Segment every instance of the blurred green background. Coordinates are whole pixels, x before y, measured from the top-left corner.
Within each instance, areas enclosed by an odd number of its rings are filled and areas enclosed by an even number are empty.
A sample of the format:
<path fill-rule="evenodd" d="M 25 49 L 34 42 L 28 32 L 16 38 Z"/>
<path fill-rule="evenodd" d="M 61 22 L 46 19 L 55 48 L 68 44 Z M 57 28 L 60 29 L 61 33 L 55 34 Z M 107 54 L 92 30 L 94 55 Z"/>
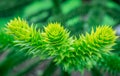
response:
<path fill-rule="evenodd" d="M 20 17 L 26 19 L 30 24 L 33 23 L 42 28 L 45 25 L 50 22 L 59 22 L 64 26 L 72 31 L 73 34 L 77 34 L 82 32 L 82 33 L 86 31 L 87 29 L 87 31 L 91 30 L 88 28 L 101 25 L 109 25 L 114 27 L 115 29 L 116 27 L 118 28 L 116 29 L 120 28 L 119 24 L 120 24 L 120 0 L 0 0 L 0 26 L 4 26 L 9 20 L 14 18 L 16 17 Z M 116 34 L 120 34 L 118 30 L 118 33 Z"/>
<path fill-rule="evenodd" d="M 63 26 L 71 31 L 71 35 L 75 35 L 77 36 L 81 33 L 89 32 L 91 27 L 101 26 L 105 25 L 109 25 L 113 27 L 116 31 L 116 35 L 119 35 L 120 37 L 120 0 L 0 0 L 0 28 L 4 27 L 10 20 L 15 18 L 20 17 L 26 20 L 30 24 L 34 24 L 40 28 L 42 29 L 44 25 L 45 26 L 50 22 L 60 22 L 62 25 Z M 44 69 L 45 65 L 39 66 L 39 68 L 37 67 L 37 71 L 35 69 L 34 72 L 30 72 L 30 74 L 26 73 L 30 71 L 29 69 L 38 66 L 40 61 L 39 59 L 35 58 L 36 62 L 35 61 L 34 65 L 35 66 L 31 65 L 25 70 L 17 74 L 13 75 L 12 74 L 14 73 L 11 73 L 11 76 L 24 76 L 25 73 L 25 76 L 40 76 L 41 74 L 41 70 L 38 70 L 40 68 Z M 118 37 L 117 44 L 114 48 L 116 50 L 112 51 L 120 56 L 120 40 Z M 18 57 L 18 59 L 22 60 L 21 61 L 12 62 L 16 64 L 12 64 L 11 62 L 11 66 L 13 67 L 17 65 L 17 63 L 22 64 L 18 62 L 23 62 L 28 60 L 28 57 L 25 56 L 23 59 L 20 58 L 21 55 L 20 53 Z M 103 76 L 97 73 L 92 75 L 92 73 L 91 72 L 87 72 L 86 74 L 85 72 L 85 76 Z M 4 56 L 3 53 L 0 53 L 0 58 L 5 58 L 9 61 L 7 58 L 8 57 L 10 56 L 8 52 Z M 59 76 L 59 68 L 55 74 L 53 74 L 49 73 L 50 74 L 53 76 Z M 81 75 L 77 72 L 74 72 L 70 75 L 75 76 L 79 76 Z M 48 73 L 49 68 L 56 66 L 54 65 L 52 66 L 48 66 L 48 68 L 44 73 Z M 5 67 L 1 66 L 3 64 L 1 60 L 0 64 L 0 68 L 4 68 Z M 17 54 L 13 52 L 12 52 L 16 58 Z M 108 74 L 103 74 L 106 76 L 111 76 Z M 46 74 L 42 76 L 51 76 Z M 0 69 L 0 71 L 1 73 L 1 70 L 5 70 L 4 69 Z M 11 57 L 11 61 L 13 59 L 15 59 Z M 6 63 L 4 66 L 8 66 Z M 94 69 L 92 70 L 95 72 L 96 72 Z M 48 64 L 49 63 L 51 65 L 49 60 Z M 6 75 L 1 75 L 4 76 L 8 76 Z M 57 68 L 53 68 L 54 70 Z M 17 68 L 17 72 L 19 71 Z M 8 61 L 4 62 L 5 63 Z M 10 66 L 9 69 L 11 68 Z M 30 59 L 29 61 L 31 61 Z M 32 61 L 31 63 L 33 63 Z M 43 62 L 42 64 L 44 64 Z"/>

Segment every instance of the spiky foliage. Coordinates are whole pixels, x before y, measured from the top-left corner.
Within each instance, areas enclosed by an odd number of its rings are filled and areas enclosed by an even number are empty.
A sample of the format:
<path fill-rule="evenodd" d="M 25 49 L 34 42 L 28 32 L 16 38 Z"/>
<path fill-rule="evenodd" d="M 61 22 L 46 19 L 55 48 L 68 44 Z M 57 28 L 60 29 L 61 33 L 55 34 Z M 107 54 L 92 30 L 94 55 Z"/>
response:
<path fill-rule="evenodd" d="M 76 54 L 79 59 L 79 62 L 78 63 L 83 65 L 81 66 L 80 64 L 79 66 L 84 69 L 85 68 L 89 68 L 93 66 L 95 62 L 96 61 L 103 56 L 100 55 L 107 53 L 109 53 L 109 51 L 113 48 L 111 47 L 115 44 L 114 41 L 115 41 L 117 37 L 115 36 L 115 32 L 113 31 L 111 27 L 107 26 L 100 26 L 102 27 L 98 27 L 97 26 L 96 31 L 92 29 L 92 30 L 91 34 L 86 33 L 85 37 L 84 35 L 80 35 L 80 38 L 79 39 L 75 41 Z"/>
<path fill-rule="evenodd" d="M 61 47 L 65 47 L 69 45 L 70 40 L 69 36 L 69 32 L 65 29 L 58 23 L 49 23 L 51 24 L 47 24 L 49 25 L 43 29 L 45 29 L 45 32 L 41 35 L 44 37 L 44 41 L 46 44 L 45 43 L 46 50 L 45 50 L 50 56 L 54 56 L 58 55 L 63 52 L 67 50 L 62 51 Z M 63 54 L 62 53 L 60 58 L 63 58 Z M 47 50 L 51 50 L 52 51 L 47 51 Z"/>
<path fill-rule="evenodd" d="M 100 70 L 102 68 L 104 73 L 105 71 L 106 73 L 106 71 L 114 75 L 118 73 L 120 73 L 120 57 L 115 54 L 111 54 L 109 55 L 103 55 L 103 59 L 102 57 L 98 62 L 98 65 L 97 65 L 99 68 Z"/>
<path fill-rule="evenodd" d="M 7 25 L 7 28 L 6 29 L 8 34 L 11 34 L 15 39 L 15 41 L 13 41 L 17 44 L 16 45 L 22 46 L 23 49 L 31 49 L 27 52 L 31 54 L 32 53 L 34 53 L 33 49 L 38 48 L 38 45 L 40 49 L 41 45 L 42 47 L 41 43 L 42 45 L 41 36 L 40 30 L 36 31 L 36 27 L 33 27 L 33 25 L 29 26 L 27 22 L 26 21 L 19 18 L 15 18 L 15 19 L 10 21 Z M 31 50 L 33 51 L 30 51 Z"/>
<path fill-rule="evenodd" d="M 45 28 L 45 32 L 43 33 L 44 39 L 45 43 L 46 41 L 45 47 L 46 45 L 46 50 L 45 48 L 44 52 L 47 52 L 49 56 L 55 57 L 54 60 L 57 64 L 59 64 L 63 66 L 66 71 L 67 69 L 67 71 L 71 69 L 72 70 L 74 69 L 69 67 L 75 67 L 70 64 L 72 63 L 71 60 L 75 60 L 71 58 L 73 57 L 75 58 L 74 54 L 73 56 L 72 54 L 74 50 L 73 46 L 72 48 L 73 42 L 74 40 L 70 37 L 69 36 L 69 32 L 60 25 L 62 24 L 56 23 L 51 23 L 46 27 Z"/>
<path fill-rule="evenodd" d="M 26 67 L 25 65 L 24 69 L 20 69 L 19 67 L 19 71 L 16 71 L 13 75 L 14 68 L 17 68 L 26 61 L 30 61 L 27 59 L 31 58 L 31 55 L 27 55 L 26 57 L 26 52 L 25 48 L 24 51 L 17 51 L 22 48 L 24 47 L 14 47 L 14 41 L 18 41 L 17 42 L 18 45 L 22 45 L 22 43 L 27 47 L 28 45 L 25 45 L 25 43 L 30 41 L 27 41 L 28 38 L 21 39 L 22 37 L 20 38 L 19 36 L 21 35 L 16 33 L 18 31 L 16 30 L 15 32 L 15 29 L 18 29 L 18 27 L 13 29 L 12 28 L 10 29 L 6 28 L 8 29 L 4 28 L 6 29 L 2 28 L 0 28 L 0 54 L 1 54 L 2 51 L 3 55 L 0 55 L 0 71 L 0 76 L 20 76 L 24 75 L 30 71 L 40 63 L 40 58 L 39 60 L 38 58 L 36 63 L 36 58 L 31 59 L 32 61 L 33 59 L 35 63 L 30 63 L 32 62 L 28 63 L 31 64 Z M 15 24 L 15 23 L 14 19 L 13 21 L 10 21 L 12 22 L 8 24 L 12 24 L 7 26 L 7 27 L 12 26 L 12 27 L 17 26 L 21 23 L 17 21 L 15 22 L 19 24 Z M 22 21 L 21 24 L 24 24 Z M 29 42 L 29 47 L 30 47 L 30 43 Z M 27 40 L 25 41 L 24 41 L 25 39 Z M 7 34 L 6 32 L 7 29 Z M 24 30 L 26 30 L 25 28 Z M 25 33 L 24 35 L 26 35 Z M 31 45 L 33 45 L 32 43 Z M 7 46 L 9 47 L 6 47 Z M 3 49 L 4 48 L 6 49 Z"/>
<path fill-rule="evenodd" d="M 46 43 L 47 42 L 46 46 L 48 47 L 48 51 L 47 51 L 49 55 L 55 57 L 55 62 L 62 65 L 63 66 L 65 70 L 69 71 L 74 70 L 80 70 L 80 71 L 84 69 L 85 68 L 91 68 L 98 59 L 101 58 L 101 54 L 109 52 L 109 51 L 114 44 L 114 42 L 117 37 L 116 38 L 115 33 L 110 26 L 104 26 L 96 28 L 96 32 L 92 28 L 92 30 L 91 34 L 86 33 L 86 36 L 81 35 L 79 39 L 74 40 L 71 38 L 69 38 L 69 33 L 65 32 L 67 31 L 57 23 L 52 23 L 54 24 L 50 24 L 46 27 L 45 28 L 45 35 L 44 33 L 45 38 L 44 38 Z"/>
<path fill-rule="evenodd" d="M 23 46 L 25 47 L 21 49 L 27 48 L 28 49 L 28 53 L 32 53 L 36 56 L 41 56 L 45 58 L 50 58 L 52 57 L 55 63 L 62 66 L 66 71 L 78 70 L 81 71 L 85 69 L 83 68 L 90 68 L 95 64 L 98 59 L 102 57 L 101 55 L 104 54 L 109 53 L 109 50 L 111 50 L 111 47 L 115 44 L 114 42 L 116 39 L 115 33 L 110 26 L 105 26 L 97 27 L 96 30 L 92 30 L 91 34 L 86 33 L 86 35 L 85 36 L 81 35 L 80 36 L 77 40 L 77 38 L 73 39 L 75 38 L 69 36 L 69 32 L 60 25 L 62 24 L 56 23 L 49 23 L 44 29 L 45 32 L 36 31 L 36 28 L 33 27 L 28 25 L 27 22 L 19 18 L 13 20 L 8 23 L 7 30 L 7 32 L 15 37 L 15 41 L 17 45 Z"/>
<path fill-rule="evenodd" d="M 69 36 L 69 32 L 62 27 L 61 24 L 57 23 L 49 23 L 47 27 L 45 27 L 45 33 L 42 34 L 45 36 L 45 42 L 46 42 L 52 46 L 55 47 L 56 46 L 60 46 L 66 43 L 67 41 L 68 43 Z"/>

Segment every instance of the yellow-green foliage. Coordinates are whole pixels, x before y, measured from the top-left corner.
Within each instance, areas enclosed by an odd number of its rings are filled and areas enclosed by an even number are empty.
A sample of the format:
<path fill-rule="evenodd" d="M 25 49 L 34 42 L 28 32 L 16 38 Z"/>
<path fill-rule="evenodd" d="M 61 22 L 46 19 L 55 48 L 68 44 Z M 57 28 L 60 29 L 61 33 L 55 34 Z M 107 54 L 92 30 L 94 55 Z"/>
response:
<path fill-rule="evenodd" d="M 84 35 L 80 35 L 79 39 L 75 41 L 75 48 L 77 57 L 80 59 L 79 62 L 78 66 L 80 63 L 84 63 L 82 66 L 80 65 L 81 68 L 86 68 L 84 67 L 88 68 L 93 67 L 91 66 L 95 64 L 92 64 L 96 62 L 94 61 L 96 61 L 103 56 L 101 55 L 104 54 L 109 53 L 109 51 L 113 48 L 111 47 L 115 44 L 114 41 L 115 41 L 117 37 L 115 35 L 115 31 L 113 31 L 111 27 L 107 26 L 100 26 L 102 27 L 97 27 L 95 31 L 93 28 L 90 34 L 86 33 L 85 37 Z"/>
<path fill-rule="evenodd" d="M 15 18 L 15 19 L 10 21 L 7 25 L 7 26 L 6 30 L 8 34 L 12 35 L 15 39 L 14 41 L 15 45 L 17 45 L 23 48 L 20 50 L 24 50 L 27 49 L 28 50 L 27 53 L 30 54 L 37 53 L 33 51 L 35 51 L 42 47 L 42 43 L 41 40 L 42 42 L 41 38 L 42 39 L 41 35 L 40 30 L 36 30 L 36 27 L 33 27 L 33 25 L 29 26 L 27 22 L 26 21 L 19 18 Z"/>
<path fill-rule="evenodd" d="M 37 31 L 35 30 L 37 29 L 32 26 L 29 26 L 26 21 L 22 20 L 19 18 L 17 19 L 15 19 L 9 22 L 6 29 L 9 34 L 13 35 L 14 36 L 18 43 L 15 44 L 26 45 L 23 47 L 29 47 L 30 51 L 29 49 L 28 51 L 33 53 L 33 55 L 42 57 L 47 58 L 53 58 L 57 65 L 61 65 L 66 71 L 78 70 L 81 71 L 85 69 L 86 68 L 90 68 L 94 65 L 96 64 L 97 60 L 101 58 L 103 53 L 104 54 L 109 53 L 109 50 L 111 50 L 113 45 L 115 44 L 114 42 L 116 39 L 115 32 L 111 27 L 107 26 L 104 26 L 98 27 L 94 30 L 93 28 L 90 34 L 86 33 L 86 35 L 79 35 L 81 36 L 77 39 L 69 36 L 69 32 L 60 25 L 62 24 L 56 23 L 49 23 L 48 26 L 45 27 L 43 32 Z"/>
<path fill-rule="evenodd" d="M 7 28 L 7 33 L 13 35 L 14 36 L 16 40 L 28 42 L 32 42 L 31 45 L 36 44 L 40 44 L 41 39 L 41 35 L 40 30 L 36 31 L 36 27 L 33 27 L 33 25 L 29 26 L 27 22 L 26 21 L 19 18 L 16 19 L 15 17 L 15 19 L 10 21 L 7 25 L 8 30 Z"/>
<path fill-rule="evenodd" d="M 58 64 L 60 64 L 66 69 L 64 70 L 68 70 L 68 68 L 70 69 L 69 65 L 73 62 L 71 62 L 72 58 L 71 57 L 75 58 L 75 56 L 71 54 L 74 52 L 74 48 L 72 48 L 73 42 L 74 41 L 71 37 L 70 39 L 69 32 L 67 30 L 62 27 L 60 23 L 51 23 L 46 27 L 45 28 L 45 32 L 43 33 L 44 41 L 46 42 L 45 47 L 46 45 L 46 50 L 45 48 L 44 52 L 47 52 L 49 56 L 55 57 L 54 61 Z"/>
<path fill-rule="evenodd" d="M 69 34 L 69 32 L 62 27 L 61 24 L 57 23 L 49 23 L 47 27 L 43 28 L 45 29 L 45 33 L 43 33 L 45 37 L 45 42 L 55 47 L 56 46 L 60 46 L 67 42 L 68 42 Z"/>

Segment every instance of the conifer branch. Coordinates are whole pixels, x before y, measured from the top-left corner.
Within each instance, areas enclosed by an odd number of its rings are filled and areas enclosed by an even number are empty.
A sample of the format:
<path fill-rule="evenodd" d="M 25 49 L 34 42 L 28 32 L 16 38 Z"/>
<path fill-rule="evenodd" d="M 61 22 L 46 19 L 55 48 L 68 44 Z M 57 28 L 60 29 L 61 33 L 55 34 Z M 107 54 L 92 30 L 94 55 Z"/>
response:
<path fill-rule="evenodd" d="M 10 21 L 7 25 L 7 28 L 6 29 L 8 34 L 11 34 L 15 39 L 14 43 L 16 43 L 14 44 L 23 48 L 21 49 L 25 49 L 23 50 L 28 49 L 29 49 L 28 54 L 33 54 L 34 52 L 33 50 L 35 49 L 36 49 L 35 51 L 38 50 L 35 48 L 38 48 L 38 47 L 41 48 L 42 46 L 42 42 L 41 38 L 42 40 L 40 30 L 37 31 L 35 26 L 34 28 L 33 25 L 29 26 L 27 22 L 24 20 L 19 18 L 15 18 L 15 19 Z M 32 52 L 31 51 L 32 49 Z"/>
<path fill-rule="evenodd" d="M 115 31 L 111 28 L 113 27 L 106 26 L 96 27 L 95 31 L 93 28 L 90 34 L 86 33 L 86 35 L 80 35 L 80 37 L 78 39 L 73 37 L 70 37 L 69 34 L 71 32 L 69 32 L 60 25 L 62 24 L 56 23 L 49 23 L 48 26 L 45 27 L 43 32 L 37 31 L 35 27 L 31 26 L 29 26 L 27 22 L 19 18 L 13 20 L 8 23 L 7 28 L 6 28 L 8 33 L 12 35 L 15 39 L 16 45 L 22 46 L 21 50 L 22 49 L 28 49 L 28 54 L 32 53 L 35 56 L 39 56 L 45 58 L 50 58 L 52 57 L 55 63 L 58 65 L 62 66 L 64 70 L 70 72 L 73 70 L 77 70 L 82 71 L 86 68 L 88 69 L 92 68 L 93 65 L 96 65 L 96 63 L 101 57 L 102 59 L 102 54 L 108 54 L 112 48 L 115 44 L 115 39 L 116 41 L 117 36 L 115 36 Z"/>

